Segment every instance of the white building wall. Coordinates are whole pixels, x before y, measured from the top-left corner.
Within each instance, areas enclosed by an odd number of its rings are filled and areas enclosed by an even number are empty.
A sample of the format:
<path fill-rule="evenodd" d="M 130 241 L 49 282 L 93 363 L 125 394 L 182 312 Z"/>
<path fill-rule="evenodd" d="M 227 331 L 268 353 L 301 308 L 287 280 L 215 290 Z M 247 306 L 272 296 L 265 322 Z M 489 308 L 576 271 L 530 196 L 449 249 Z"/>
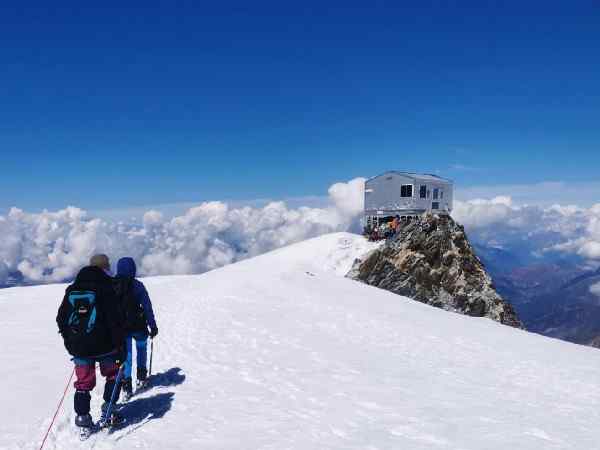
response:
<path fill-rule="evenodd" d="M 414 194 L 415 192 L 414 179 L 399 174 L 389 173 L 372 179 L 367 181 L 365 188 L 365 209 L 369 211 L 385 211 L 403 209 L 415 209 L 419 207 Z M 401 189 L 402 185 L 413 185 L 413 198 L 401 198 Z"/>
<path fill-rule="evenodd" d="M 365 185 L 365 215 L 388 215 L 392 213 L 419 214 L 423 212 L 432 210 L 432 202 L 439 202 L 438 212 L 451 212 L 453 207 L 453 184 L 446 180 L 429 177 L 424 178 L 393 172 L 388 172 L 367 181 Z M 401 185 L 413 185 L 411 198 L 401 197 Z M 421 186 L 426 186 L 427 190 L 426 198 L 421 198 L 420 193 Z M 438 198 L 434 199 L 434 189 L 438 189 Z"/>

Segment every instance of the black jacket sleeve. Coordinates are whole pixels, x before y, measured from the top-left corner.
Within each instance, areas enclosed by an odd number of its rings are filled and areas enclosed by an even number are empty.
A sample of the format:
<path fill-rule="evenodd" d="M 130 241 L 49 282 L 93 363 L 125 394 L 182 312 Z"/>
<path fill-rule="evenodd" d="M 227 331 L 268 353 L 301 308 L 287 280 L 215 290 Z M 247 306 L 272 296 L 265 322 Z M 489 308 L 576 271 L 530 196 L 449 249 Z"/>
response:
<path fill-rule="evenodd" d="M 65 325 L 67 321 L 68 307 L 68 295 L 69 291 L 68 288 L 58 310 L 56 320 L 58 327 L 59 332 L 64 338 L 65 330 Z"/>
<path fill-rule="evenodd" d="M 123 346 L 125 342 L 125 337 L 124 318 L 119 300 L 112 286 L 108 286 L 103 290 L 102 297 L 102 306 L 106 321 L 111 337 L 114 349 L 116 349 Z"/>

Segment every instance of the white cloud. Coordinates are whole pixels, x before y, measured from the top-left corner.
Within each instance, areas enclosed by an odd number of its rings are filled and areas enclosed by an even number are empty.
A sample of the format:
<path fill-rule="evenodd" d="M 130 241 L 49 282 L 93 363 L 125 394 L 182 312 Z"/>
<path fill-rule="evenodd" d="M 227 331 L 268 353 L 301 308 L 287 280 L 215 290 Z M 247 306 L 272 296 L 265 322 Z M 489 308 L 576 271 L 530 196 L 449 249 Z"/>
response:
<path fill-rule="evenodd" d="M 590 260 L 600 259 L 600 205 L 584 208 L 573 206 L 552 205 L 547 207 L 527 205 L 515 205 L 510 197 L 500 196 L 490 200 L 478 199 L 467 201 L 456 201 L 453 217 L 465 226 L 470 235 L 480 241 L 493 243 L 520 242 L 527 248 L 535 247 L 539 252 L 553 251 L 574 254 Z"/>
<path fill-rule="evenodd" d="M 555 245 L 554 248 L 560 251 L 575 253 L 586 259 L 593 260 L 600 260 L 600 204 L 597 204 L 586 210 L 579 210 L 571 215 L 572 217 L 581 216 L 584 218 L 582 226 L 583 230 L 579 235 L 575 234 L 565 242 Z"/>
<path fill-rule="evenodd" d="M 94 252 L 106 252 L 113 260 L 126 255 L 134 257 L 139 263 L 141 273 L 148 275 L 200 273 L 295 242 L 329 232 L 347 230 L 357 226 L 357 218 L 362 210 L 364 178 L 344 183 L 337 183 L 329 189 L 330 206 L 318 208 L 305 207 L 291 208 L 282 202 L 271 202 L 260 208 L 248 206 L 233 208 L 224 202 L 206 202 L 187 210 L 184 214 L 167 219 L 157 210 L 145 211 L 141 225 L 128 225 L 90 217 L 81 209 L 70 207 L 60 211 L 31 214 L 14 208 L 4 217 L 0 216 L 0 235 L 4 236 L 0 243 L 0 284 L 6 281 L 9 272 L 20 271 L 26 280 L 32 282 L 54 282 L 72 278 Z"/>
<path fill-rule="evenodd" d="M 458 171 L 469 172 L 479 171 L 481 169 L 460 163 L 450 164 L 450 170 Z"/>
<path fill-rule="evenodd" d="M 360 214 L 364 209 L 364 184 L 366 180 L 365 178 L 357 178 L 347 183 L 336 183 L 329 188 L 329 195 L 333 202 L 337 210 L 343 214 L 350 216 L 354 216 Z"/>
<path fill-rule="evenodd" d="M 548 207 L 554 204 L 569 205 L 575 204 L 585 207 L 590 207 L 600 200 L 600 182 L 577 182 L 551 181 L 529 184 L 470 186 L 457 186 L 455 197 L 462 201 L 468 201 L 475 198 L 492 198 L 505 195 L 510 196 L 516 204 L 527 204 Z"/>
<path fill-rule="evenodd" d="M 599 297 L 600 297 L 600 283 L 598 283 L 591 286 L 590 287 L 590 292 L 595 295 Z"/>
<path fill-rule="evenodd" d="M 160 226 L 163 221 L 163 214 L 160 212 L 155 210 L 151 210 L 144 213 L 143 218 L 143 224 L 145 228 L 152 228 L 156 226 Z"/>
<path fill-rule="evenodd" d="M 458 222 L 470 228 L 484 228 L 496 224 L 505 223 L 511 216 L 515 216 L 515 208 L 512 207 L 512 201 L 511 197 L 499 196 L 490 200 L 484 199 L 476 199 L 466 202 L 456 201 L 453 216 Z"/>
<path fill-rule="evenodd" d="M 582 243 L 578 251 L 579 254 L 586 258 L 593 259 L 600 259 L 600 242 L 596 241 L 588 241 Z"/>
<path fill-rule="evenodd" d="M 360 178 L 346 183 L 336 183 L 329 188 L 327 205 L 290 207 L 288 202 L 271 202 L 260 205 L 233 205 L 220 202 L 206 202 L 190 208 L 178 215 L 166 214 L 157 210 L 146 210 L 141 221 L 133 225 L 89 216 L 85 211 L 72 207 L 60 211 L 31 214 L 15 208 L 0 218 L 0 285 L 5 283 L 10 272 L 20 271 L 28 282 L 54 282 L 72 278 L 94 252 L 107 252 L 113 261 L 122 256 L 132 256 L 138 261 L 141 273 L 147 275 L 200 273 L 295 242 L 329 232 L 345 230 L 358 231 L 360 226 L 358 221 L 363 209 L 364 179 Z M 465 226 L 470 238 L 477 241 L 539 254 L 550 251 L 576 255 L 586 259 L 593 265 L 600 262 L 600 204 L 587 208 L 562 204 L 540 206 L 522 205 L 506 194 L 455 202 L 454 218 Z"/>

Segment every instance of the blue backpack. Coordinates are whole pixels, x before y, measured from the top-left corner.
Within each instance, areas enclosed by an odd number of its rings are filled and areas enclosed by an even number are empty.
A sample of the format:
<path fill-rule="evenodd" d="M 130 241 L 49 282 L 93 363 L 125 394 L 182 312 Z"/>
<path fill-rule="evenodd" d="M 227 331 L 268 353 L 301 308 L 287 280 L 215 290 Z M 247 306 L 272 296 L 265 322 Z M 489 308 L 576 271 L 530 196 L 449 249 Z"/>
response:
<path fill-rule="evenodd" d="M 90 335 L 95 328 L 97 315 L 96 302 L 96 293 L 92 291 L 73 291 L 68 294 L 68 299 L 71 309 L 68 315 L 67 327 L 68 337 L 72 342 L 82 338 L 85 335 Z"/>

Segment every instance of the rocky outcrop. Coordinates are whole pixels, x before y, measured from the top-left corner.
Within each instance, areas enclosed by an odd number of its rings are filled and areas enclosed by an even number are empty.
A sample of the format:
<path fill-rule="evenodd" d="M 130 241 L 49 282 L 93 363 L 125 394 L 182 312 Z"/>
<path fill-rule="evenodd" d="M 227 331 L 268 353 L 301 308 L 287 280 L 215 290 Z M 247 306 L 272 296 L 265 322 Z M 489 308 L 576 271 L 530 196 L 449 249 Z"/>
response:
<path fill-rule="evenodd" d="M 363 282 L 410 298 L 437 307 L 471 316 L 487 317 L 507 325 L 523 328 L 512 306 L 503 300 L 496 291 L 491 279 L 468 240 L 463 227 L 449 217 L 426 214 L 418 220 L 404 226 L 396 237 L 368 254 L 361 260 L 357 260 L 347 276 Z"/>

